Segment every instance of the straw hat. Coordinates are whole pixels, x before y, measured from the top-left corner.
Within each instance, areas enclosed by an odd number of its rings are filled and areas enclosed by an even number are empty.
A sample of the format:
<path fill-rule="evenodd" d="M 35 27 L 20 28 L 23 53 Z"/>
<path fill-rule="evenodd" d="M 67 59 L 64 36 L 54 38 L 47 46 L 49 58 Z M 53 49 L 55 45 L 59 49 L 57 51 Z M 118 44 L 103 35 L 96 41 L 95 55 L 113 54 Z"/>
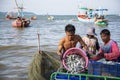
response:
<path fill-rule="evenodd" d="M 96 28 L 92 27 L 88 29 L 87 32 L 88 35 L 98 35 L 95 33 L 95 29 Z"/>

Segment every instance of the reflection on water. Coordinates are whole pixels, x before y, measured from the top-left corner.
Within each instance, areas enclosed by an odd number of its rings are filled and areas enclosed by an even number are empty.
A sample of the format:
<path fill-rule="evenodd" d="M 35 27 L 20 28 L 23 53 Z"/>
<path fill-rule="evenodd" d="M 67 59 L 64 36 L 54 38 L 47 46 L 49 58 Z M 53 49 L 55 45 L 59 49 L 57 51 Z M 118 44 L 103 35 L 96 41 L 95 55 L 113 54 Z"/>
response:
<path fill-rule="evenodd" d="M 35 46 L 27 46 L 29 47 L 23 46 L 3 46 L 5 47 L 0 47 L 0 77 L 2 77 L 11 78 L 11 80 L 13 80 L 12 78 L 16 78 L 14 79 L 19 78 L 23 78 L 23 79 L 24 80 L 24 78 L 28 78 L 27 77 L 27 67 L 29 63 L 30 63 L 32 59 L 31 60 L 32 55 L 36 52 L 34 51 L 37 51 Z"/>
<path fill-rule="evenodd" d="M 76 34 L 78 34 L 82 36 L 84 36 L 87 28 L 90 27 L 94 27 L 96 28 L 96 32 L 98 35 L 99 36 L 97 36 L 101 45 L 102 42 L 99 35 L 99 34 L 102 29 L 106 28 L 110 30 L 111 31 L 112 39 L 116 40 L 117 41 L 119 46 L 120 46 L 120 36 L 119 38 L 120 32 L 119 33 L 120 27 L 120 17 L 116 16 L 108 16 L 107 18 L 109 21 L 109 25 L 106 27 L 99 27 L 93 24 L 79 22 L 75 16 L 55 16 L 55 20 L 51 21 L 48 21 L 44 19 L 46 18 L 39 19 L 31 22 L 31 27 L 26 28 L 22 29 L 18 29 L 11 27 L 11 20 L 9 21 L 5 21 L 4 19 L 0 19 L 0 80 L 24 80 L 27 78 L 27 74 L 28 66 L 32 60 L 33 55 L 37 52 L 38 48 L 38 41 L 37 34 L 40 33 L 40 49 L 43 50 L 51 52 L 56 52 L 59 39 L 61 39 L 65 34 L 64 29 L 65 25 L 70 23 L 76 26 Z M 41 17 L 40 15 L 39 17 Z"/>

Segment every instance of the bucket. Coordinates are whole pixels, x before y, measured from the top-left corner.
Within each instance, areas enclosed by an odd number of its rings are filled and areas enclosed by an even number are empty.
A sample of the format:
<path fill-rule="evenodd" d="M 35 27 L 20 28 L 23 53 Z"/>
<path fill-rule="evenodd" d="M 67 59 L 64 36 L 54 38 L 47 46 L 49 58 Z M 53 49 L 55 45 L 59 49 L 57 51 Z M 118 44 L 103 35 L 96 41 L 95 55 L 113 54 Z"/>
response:
<path fill-rule="evenodd" d="M 82 49 L 78 48 L 71 48 L 69 49 L 65 52 L 63 56 L 62 63 L 65 69 L 69 71 L 70 71 L 70 69 L 66 63 L 67 56 L 73 55 L 73 54 L 81 56 L 81 58 L 83 58 L 85 62 L 84 69 L 88 67 L 88 58 L 86 54 Z M 80 70 L 81 73 L 83 70 Z M 73 62 L 74 62 L 74 61 L 73 60 Z"/>

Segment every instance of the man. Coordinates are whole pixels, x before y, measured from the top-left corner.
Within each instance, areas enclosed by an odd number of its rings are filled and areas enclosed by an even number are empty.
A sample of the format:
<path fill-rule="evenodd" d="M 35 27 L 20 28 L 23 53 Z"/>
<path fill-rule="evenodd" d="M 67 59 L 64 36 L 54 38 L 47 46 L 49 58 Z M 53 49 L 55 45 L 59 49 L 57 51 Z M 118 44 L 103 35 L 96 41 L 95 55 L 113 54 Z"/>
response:
<path fill-rule="evenodd" d="M 102 45 L 99 51 L 98 55 L 92 58 L 94 60 L 98 60 L 102 58 L 104 58 L 108 61 L 112 61 L 119 62 L 120 60 L 120 55 L 119 48 L 117 44 L 114 40 L 111 40 L 110 35 L 110 31 L 106 29 L 103 29 L 100 33 L 102 41 L 104 42 L 104 43 L 103 47 Z"/>
<path fill-rule="evenodd" d="M 75 28 L 72 24 L 68 24 L 67 26 L 66 24 L 65 30 L 66 36 L 60 40 L 58 47 L 57 55 L 58 54 L 62 59 L 62 56 L 65 52 L 67 50 L 70 48 L 76 47 L 76 45 L 78 42 L 86 49 L 87 49 L 87 45 L 85 44 L 80 36 L 75 34 Z"/>

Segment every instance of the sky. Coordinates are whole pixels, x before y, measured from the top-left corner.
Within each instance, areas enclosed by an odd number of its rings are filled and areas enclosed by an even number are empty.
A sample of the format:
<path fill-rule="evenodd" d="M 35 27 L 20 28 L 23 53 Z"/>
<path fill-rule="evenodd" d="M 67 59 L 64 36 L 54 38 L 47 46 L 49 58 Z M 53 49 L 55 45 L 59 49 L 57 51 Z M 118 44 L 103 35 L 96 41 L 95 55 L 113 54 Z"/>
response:
<path fill-rule="evenodd" d="M 108 9 L 109 10 L 105 13 L 110 14 L 120 14 L 120 0 L 22 0 L 24 1 L 20 0 L 17 0 L 19 4 L 22 4 L 23 2 L 24 9 L 25 7 L 24 11 L 31 12 L 33 12 L 40 15 L 44 14 L 48 14 L 46 13 L 53 15 L 74 15 L 78 14 L 79 8 L 78 10 L 78 6 L 80 5 L 80 3 L 84 6 L 88 7 L 89 8 L 93 8 L 93 9 L 101 7 L 104 8 Z M 15 6 L 16 8 L 15 1 L 16 0 L 1 0 L 0 3 L 0 12 L 16 11 Z"/>

